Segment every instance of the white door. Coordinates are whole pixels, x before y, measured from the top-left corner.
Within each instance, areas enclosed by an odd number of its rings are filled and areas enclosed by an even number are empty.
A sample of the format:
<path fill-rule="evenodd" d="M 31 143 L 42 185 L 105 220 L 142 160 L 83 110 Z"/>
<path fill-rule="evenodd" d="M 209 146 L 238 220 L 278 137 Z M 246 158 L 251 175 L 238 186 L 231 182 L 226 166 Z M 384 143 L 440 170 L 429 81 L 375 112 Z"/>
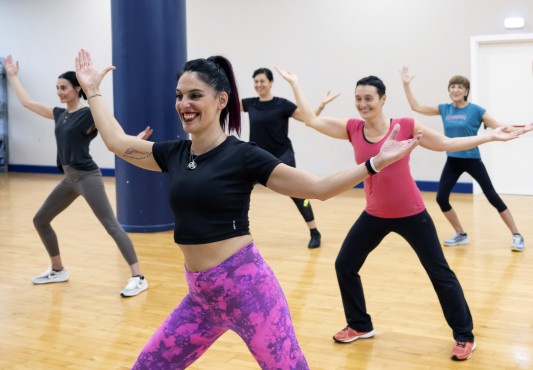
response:
<path fill-rule="evenodd" d="M 533 34 L 514 34 L 508 35 L 474 36 L 471 40 L 472 74 L 471 101 L 485 108 L 488 114 L 502 124 L 525 124 L 533 122 L 533 75 L 532 71 L 533 55 Z M 513 141 L 504 143 L 490 143 L 480 146 L 481 156 L 497 192 L 503 194 L 510 194 L 533 195 L 533 133 L 529 133 Z M 474 180 L 473 189 L 474 193 L 482 192 L 479 186 Z M 482 128 L 479 135 L 486 134 Z"/>

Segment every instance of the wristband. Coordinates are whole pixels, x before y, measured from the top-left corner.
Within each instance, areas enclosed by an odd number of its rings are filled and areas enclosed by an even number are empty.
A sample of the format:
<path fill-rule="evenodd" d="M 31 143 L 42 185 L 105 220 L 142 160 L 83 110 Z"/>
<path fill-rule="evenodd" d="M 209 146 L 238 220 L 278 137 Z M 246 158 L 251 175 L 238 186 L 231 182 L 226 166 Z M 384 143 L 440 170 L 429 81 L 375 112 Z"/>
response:
<path fill-rule="evenodd" d="M 371 162 L 371 158 L 366 161 L 365 162 L 365 166 L 369 175 L 371 176 L 377 173 L 373 167 Z"/>
<path fill-rule="evenodd" d="M 379 173 L 381 171 L 377 169 L 374 164 L 374 158 L 376 157 L 371 157 L 369 160 L 370 165 L 375 172 L 375 173 Z"/>

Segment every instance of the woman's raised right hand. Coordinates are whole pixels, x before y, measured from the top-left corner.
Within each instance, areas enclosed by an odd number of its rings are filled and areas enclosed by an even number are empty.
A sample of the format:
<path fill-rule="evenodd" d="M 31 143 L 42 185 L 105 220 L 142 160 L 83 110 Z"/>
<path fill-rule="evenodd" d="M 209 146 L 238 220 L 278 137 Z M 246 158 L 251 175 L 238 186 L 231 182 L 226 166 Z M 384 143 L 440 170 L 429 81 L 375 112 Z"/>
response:
<path fill-rule="evenodd" d="M 8 55 L 6 58 L 4 65 L 6 72 L 9 77 L 17 75 L 19 70 L 19 65 L 18 61 L 14 62 L 12 55 Z"/>
<path fill-rule="evenodd" d="M 99 93 L 101 82 L 108 72 L 116 69 L 116 67 L 112 66 L 107 67 L 101 72 L 96 69 L 93 64 L 90 53 L 82 48 L 78 53 L 75 61 L 76 67 L 76 75 L 78 80 L 86 95 L 89 97 Z"/>

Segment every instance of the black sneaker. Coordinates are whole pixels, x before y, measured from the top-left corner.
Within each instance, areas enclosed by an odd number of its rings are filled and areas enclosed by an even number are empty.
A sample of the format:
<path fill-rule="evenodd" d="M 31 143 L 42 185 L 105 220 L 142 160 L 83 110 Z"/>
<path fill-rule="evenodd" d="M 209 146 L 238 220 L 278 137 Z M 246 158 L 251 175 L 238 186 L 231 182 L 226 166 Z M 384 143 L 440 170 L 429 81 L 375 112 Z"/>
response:
<path fill-rule="evenodd" d="M 314 249 L 320 247 L 321 243 L 321 234 L 317 231 L 316 233 L 312 233 L 311 236 L 311 238 L 308 244 L 308 248 L 310 249 Z"/>

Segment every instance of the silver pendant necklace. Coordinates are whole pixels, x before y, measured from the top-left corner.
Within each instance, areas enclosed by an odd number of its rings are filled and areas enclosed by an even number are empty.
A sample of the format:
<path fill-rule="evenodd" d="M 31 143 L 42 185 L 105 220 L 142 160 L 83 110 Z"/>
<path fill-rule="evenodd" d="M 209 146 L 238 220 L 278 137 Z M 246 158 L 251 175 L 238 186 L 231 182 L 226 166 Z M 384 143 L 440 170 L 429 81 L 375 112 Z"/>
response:
<path fill-rule="evenodd" d="M 194 157 L 192 153 L 192 149 L 191 147 L 190 161 L 187 166 L 189 170 L 194 170 L 197 166 L 195 159 L 199 156 Z"/>
<path fill-rule="evenodd" d="M 80 105 L 74 110 L 70 112 L 69 113 L 66 109 L 65 112 L 63 120 L 63 123 L 67 123 L 66 122 L 69 118 L 71 116 L 75 113 L 80 109 L 83 107 Z"/>
<path fill-rule="evenodd" d="M 189 162 L 187 166 L 188 170 L 193 170 L 197 168 L 197 164 L 195 160 L 202 154 L 199 154 L 195 156 L 194 153 L 192 146 L 192 141 L 191 139 L 190 154 Z M 220 137 L 224 132 L 225 131 L 221 131 L 221 132 L 217 137 L 211 144 L 211 145 L 207 147 L 203 154 L 204 154 L 214 148 L 214 147 L 216 143 Z"/>

